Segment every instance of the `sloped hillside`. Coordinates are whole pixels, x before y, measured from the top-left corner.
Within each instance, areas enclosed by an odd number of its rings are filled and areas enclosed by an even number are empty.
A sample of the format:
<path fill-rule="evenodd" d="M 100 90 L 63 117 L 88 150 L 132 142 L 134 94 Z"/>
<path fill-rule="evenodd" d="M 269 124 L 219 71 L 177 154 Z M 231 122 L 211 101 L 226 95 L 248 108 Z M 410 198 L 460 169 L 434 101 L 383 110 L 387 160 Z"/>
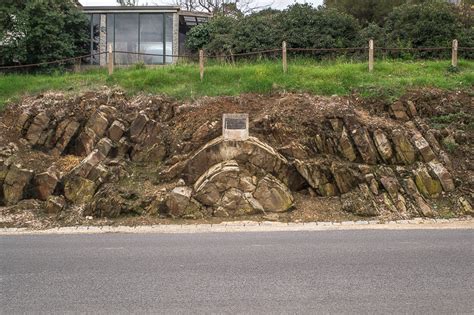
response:
<path fill-rule="evenodd" d="M 468 91 L 451 92 L 425 89 L 410 92 L 392 103 L 375 99 L 370 100 L 354 97 L 320 97 L 302 94 L 244 95 L 237 97 L 205 97 L 195 101 L 183 102 L 158 96 L 126 97 L 123 91 L 106 89 L 73 96 L 49 93 L 24 99 L 0 113 L 0 225 L 40 227 L 81 224 L 86 220 L 99 224 L 118 222 L 134 224 L 164 222 L 172 220 L 209 221 L 236 219 L 267 219 L 288 221 L 339 220 L 362 217 L 394 218 L 460 216 L 472 213 L 473 181 L 473 93 Z M 251 138 L 244 141 L 233 141 L 222 139 L 222 113 L 249 113 Z"/>

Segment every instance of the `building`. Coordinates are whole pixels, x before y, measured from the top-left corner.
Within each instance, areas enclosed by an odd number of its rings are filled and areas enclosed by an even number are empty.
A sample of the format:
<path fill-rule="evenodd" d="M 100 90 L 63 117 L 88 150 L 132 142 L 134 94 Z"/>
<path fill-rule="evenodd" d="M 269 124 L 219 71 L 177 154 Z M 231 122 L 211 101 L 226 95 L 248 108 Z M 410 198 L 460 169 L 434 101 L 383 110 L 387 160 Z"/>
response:
<path fill-rule="evenodd" d="M 124 65 L 133 64 L 141 61 L 147 64 L 169 64 L 177 61 L 177 55 L 185 54 L 184 44 L 187 32 L 194 26 L 207 22 L 211 15 L 206 13 L 183 11 L 177 6 L 117 6 L 95 7 L 88 6 L 81 9 L 89 16 L 90 26 L 90 48 L 91 54 L 107 51 L 109 44 L 113 46 L 115 64 Z M 91 57 L 90 64 L 101 65 L 107 64 L 107 53 Z M 138 55 L 137 53 L 150 54 L 148 55 Z"/>

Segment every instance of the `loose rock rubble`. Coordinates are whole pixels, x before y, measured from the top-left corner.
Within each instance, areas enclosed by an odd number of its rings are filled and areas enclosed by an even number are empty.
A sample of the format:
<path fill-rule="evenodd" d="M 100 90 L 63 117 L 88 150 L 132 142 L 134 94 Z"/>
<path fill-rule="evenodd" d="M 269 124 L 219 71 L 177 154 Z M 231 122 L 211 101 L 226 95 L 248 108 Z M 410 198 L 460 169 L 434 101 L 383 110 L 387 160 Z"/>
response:
<path fill-rule="evenodd" d="M 404 96 L 391 104 L 381 103 L 377 104 L 355 98 L 322 97 L 294 94 L 205 98 L 189 103 L 183 103 L 157 96 L 139 96 L 128 99 L 121 90 L 102 90 L 71 96 L 52 93 L 26 98 L 18 104 L 11 104 L 0 116 L 3 128 L 0 139 L 0 203 L 2 214 L 17 211 L 19 202 L 33 199 L 30 210 L 60 219 L 72 214 L 100 218 L 111 218 L 127 216 L 149 216 L 191 219 L 218 217 L 233 218 L 255 216 L 263 218 L 307 219 L 325 207 L 355 216 L 403 219 L 418 216 L 435 217 L 447 212 L 457 215 L 472 214 L 473 180 L 472 168 L 473 108 L 472 96 L 465 92 L 418 91 Z M 250 138 L 244 141 L 226 140 L 221 136 L 221 119 L 222 113 L 247 112 L 250 118 Z M 440 129 L 433 125 L 433 117 L 456 114 L 463 112 L 463 121 L 454 121 Z"/>

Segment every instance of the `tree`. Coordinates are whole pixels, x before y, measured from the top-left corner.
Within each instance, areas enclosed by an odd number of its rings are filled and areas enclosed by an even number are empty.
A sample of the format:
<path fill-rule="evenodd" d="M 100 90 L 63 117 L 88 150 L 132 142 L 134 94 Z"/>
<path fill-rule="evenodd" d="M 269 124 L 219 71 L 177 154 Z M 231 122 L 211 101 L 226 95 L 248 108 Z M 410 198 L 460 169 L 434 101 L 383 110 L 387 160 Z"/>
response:
<path fill-rule="evenodd" d="M 12 6 L 8 9 L 10 20 L 2 30 L 0 41 L 0 53 L 2 65 L 38 63 L 83 55 L 88 52 L 89 35 L 87 30 L 88 22 L 86 16 L 74 6 L 72 2 L 60 0 L 27 0 L 22 7 Z"/>
<path fill-rule="evenodd" d="M 427 3 L 415 5 L 409 4 L 403 5 L 394 9 L 388 17 L 384 26 L 387 36 L 388 45 L 399 47 L 450 47 L 453 39 L 465 31 L 461 22 L 460 13 L 459 9 L 455 6 L 446 2 L 432 1 Z M 419 55 L 428 56 L 439 56 L 439 53 L 432 53 L 426 52 Z M 447 51 L 445 57 L 449 56 L 451 52 Z"/>
<path fill-rule="evenodd" d="M 139 0 L 116 0 L 119 5 L 124 6 L 137 6 L 139 4 Z"/>
<path fill-rule="evenodd" d="M 241 16 L 245 14 L 249 14 L 269 7 L 269 5 L 259 6 L 255 0 L 173 0 L 172 3 L 179 6 L 184 9 L 191 11 L 200 11 L 215 14 L 213 15 L 235 16 L 233 17 Z M 124 0 L 117 0 L 122 1 Z"/>
<path fill-rule="evenodd" d="M 216 16 L 207 23 L 198 25 L 192 28 L 187 35 L 187 40 L 186 44 L 187 48 L 193 51 L 204 48 L 209 54 L 228 54 L 232 50 L 234 45 L 233 30 L 237 21 L 235 18 L 226 16 Z"/>
<path fill-rule="evenodd" d="M 254 51 L 260 50 L 271 49 L 278 47 L 282 41 L 283 34 L 280 27 L 281 21 L 281 11 L 267 9 L 244 17 L 238 20 L 233 31 L 234 52 L 238 53 Z"/>
<path fill-rule="evenodd" d="M 358 35 L 359 25 L 356 19 L 350 15 L 338 11 L 333 9 L 321 8 L 315 8 L 307 4 L 296 4 L 289 7 L 282 13 L 281 20 L 281 26 L 284 38 L 290 47 L 301 48 L 334 48 L 351 47 Z"/>
<path fill-rule="evenodd" d="M 358 0 L 359 1 L 350 0 L 324 0 L 324 5 L 328 8 L 333 8 L 345 13 L 350 14 L 357 18 L 362 25 L 367 25 L 370 23 L 376 23 L 382 26 L 384 20 L 393 9 L 393 8 L 414 0 Z M 416 1 L 423 1 L 421 0 L 415 0 Z"/>

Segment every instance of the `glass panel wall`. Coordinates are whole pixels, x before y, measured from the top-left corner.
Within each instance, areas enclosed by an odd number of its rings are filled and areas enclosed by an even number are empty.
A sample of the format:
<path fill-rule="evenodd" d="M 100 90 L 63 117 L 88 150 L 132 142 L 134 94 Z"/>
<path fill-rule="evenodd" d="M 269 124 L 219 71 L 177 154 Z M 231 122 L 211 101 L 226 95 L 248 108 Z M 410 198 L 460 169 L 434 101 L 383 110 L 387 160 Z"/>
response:
<path fill-rule="evenodd" d="M 172 58 L 173 52 L 173 15 L 171 14 L 165 14 L 165 31 L 166 33 L 165 37 L 166 59 L 166 63 L 171 63 L 173 60 L 173 56 Z"/>
<path fill-rule="evenodd" d="M 115 64 L 133 64 L 142 61 L 146 64 L 160 64 L 173 62 L 173 14 L 155 13 L 106 13 L 106 32 L 107 50 L 109 44 L 112 44 L 115 52 Z M 100 14 L 91 14 L 91 53 L 95 53 L 99 52 L 100 30 Z M 137 52 L 160 55 L 161 56 L 141 56 L 124 52 Z M 101 57 L 97 56 L 91 59 L 91 63 L 98 64 Z"/>
<path fill-rule="evenodd" d="M 142 55 L 141 57 L 145 64 L 163 64 L 164 45 L 163 40 L 164 40 L 163 31 L 163 14 L 140 14 L 140 52 L 151 54 L 157 54 L 162 56 L 150 56 Z"/>
<path fill-rule="evenodd" d="M 112 48 L 115 49 L 114 46 L 114 39 L 115 31 L 114 22 L 115 24 L 114 14 L 107 14 L 107 29 L 106 33 L 107 37 L 107 52 L 109 44 L 112 44 Z M 107 53 L 107 61 L 108 63 L 108 58 L 109 56 Z"/>
<path fill-rule="evenodd" d="M 94 14 L 92 15 L 91 28 L 91 54 L 94 54 L 99 53 L 100 43 L 100 14 Z M 91 64 L 97 64 L 98 66 L 100 59 L 100 55 L 96 55 L 91 58 Z"/>
<path fill-rule="evenodd" d="M 135 13 L 129 14 L 115 14 L 115 46 L 115 51 L 132 52 L 139 52 L 139 34 L 138 30 L 139 24 L 139 15 Z M 115 63 L 120 64 L 131 64 L 135 63 L 139 60 L 138 55 L 134 54 L 120 53 L 115 53 Z M 108 29 L 107 32 L 112 31 Z"/>

